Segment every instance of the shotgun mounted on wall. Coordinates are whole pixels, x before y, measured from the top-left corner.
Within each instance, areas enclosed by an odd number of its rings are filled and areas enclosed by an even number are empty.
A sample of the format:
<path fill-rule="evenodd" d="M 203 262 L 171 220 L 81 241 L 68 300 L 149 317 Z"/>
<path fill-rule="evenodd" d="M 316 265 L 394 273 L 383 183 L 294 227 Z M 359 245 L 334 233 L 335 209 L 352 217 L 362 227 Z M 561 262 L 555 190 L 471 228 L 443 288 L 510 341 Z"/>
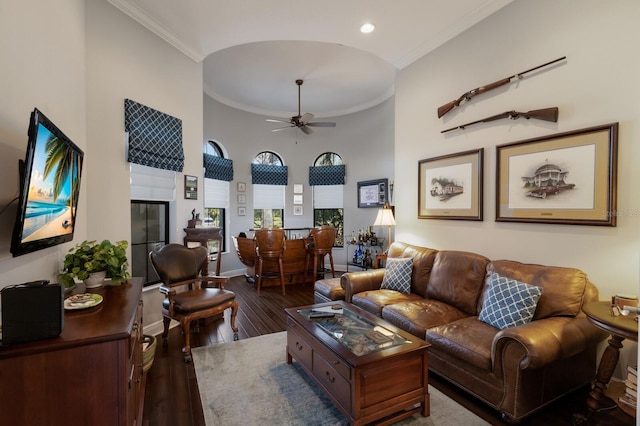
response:
<path fill-rule="evenodd" d="M 557 59 L 516 74 L 502 79 L 487 85 L 476 88 L 466 92 L 458 98 L 450 102 L 439 107 L 437 111 L 438 113 L 438 118 L 440 118 L 450 111 L 464 102 L 467 102 L 477 95 L 493 90 L 509 83 L 514 79 L 519 79 L 526 74 L 566 59 L 566 55 Z"/>
<path fill-rule="evenodd" d="M 484 123 L 506 118 L 509 118 L 513 120 L 523 117 L 530 120 L 532 118 L 552 122 L 557 122 L 559 109 L 556 107 L 551 107 L 537 110 L 533 110 L 526 112 L 509 111 L 486 118 L 461 125 L 441 131 L 441 133 L 444 133 L 459 129 L 463 130 L 468 126 L 479 123 Z"/>

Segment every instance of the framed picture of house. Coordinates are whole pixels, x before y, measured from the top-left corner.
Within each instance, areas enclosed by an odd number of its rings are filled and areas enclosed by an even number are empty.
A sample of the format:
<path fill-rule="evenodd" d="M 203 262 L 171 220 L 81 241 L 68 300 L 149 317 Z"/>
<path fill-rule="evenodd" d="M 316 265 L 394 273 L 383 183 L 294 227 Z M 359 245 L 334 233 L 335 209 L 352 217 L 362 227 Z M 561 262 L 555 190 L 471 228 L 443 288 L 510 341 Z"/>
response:
<path fill-rule="evenodd" d="M 483 220 L 483 149 L 461 152 L 418 161 L 418 218 L 425 219 L 441 219 L 474 220 L 479 221 Z"/>
<path fill-rule="evenodd" d="M 496 169 L 496 221 L 541 223 L 616 226 L 617 154 L 618 122 L 584 129 L 497 146 Z"/>
<path fill-rule="evenodd" d="M 369 207 L 382 207 L 388 201 L 388 179 L 381 179 L 357 182 L 358 194 L 358 208 Z"/>

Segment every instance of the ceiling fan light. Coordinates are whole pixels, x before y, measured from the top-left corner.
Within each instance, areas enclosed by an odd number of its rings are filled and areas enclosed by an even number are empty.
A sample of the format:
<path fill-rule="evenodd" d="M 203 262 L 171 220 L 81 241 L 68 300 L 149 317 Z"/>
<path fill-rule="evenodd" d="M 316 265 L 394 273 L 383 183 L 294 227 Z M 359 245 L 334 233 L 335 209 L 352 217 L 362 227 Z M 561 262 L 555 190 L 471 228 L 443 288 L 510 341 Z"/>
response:
<path fill-rule="evenodd" d="M 375 25 L 371 23 L 365 23 L 360 27 L 360 31 L 365 34 L 367 34 L 373 32 L 375 29 Z"/>

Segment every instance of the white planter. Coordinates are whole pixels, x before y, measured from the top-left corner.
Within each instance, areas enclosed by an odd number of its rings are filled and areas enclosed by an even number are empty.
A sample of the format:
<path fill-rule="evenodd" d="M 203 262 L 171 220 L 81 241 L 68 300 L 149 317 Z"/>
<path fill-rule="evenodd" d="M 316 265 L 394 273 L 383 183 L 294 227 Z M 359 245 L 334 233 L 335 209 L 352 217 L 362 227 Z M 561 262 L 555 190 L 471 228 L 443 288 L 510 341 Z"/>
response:
<path fill-rule="evenodd" d="M 106 271 L 102 271 L 98 272 L 90 273 L 89 278 L 83 280 L 87 289 L 96 288 L 98 288 L 102 286 L 104 281 L 106 277 Z"/>

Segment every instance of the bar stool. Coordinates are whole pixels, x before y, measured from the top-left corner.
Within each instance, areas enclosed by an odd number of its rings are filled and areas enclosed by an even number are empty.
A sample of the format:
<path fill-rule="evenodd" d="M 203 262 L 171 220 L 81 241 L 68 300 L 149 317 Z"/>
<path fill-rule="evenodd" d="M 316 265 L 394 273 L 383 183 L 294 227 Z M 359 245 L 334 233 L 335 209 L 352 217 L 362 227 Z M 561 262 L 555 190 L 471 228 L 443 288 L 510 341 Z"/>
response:
<path fill-rule="evenodd" d="M 255 237 L 257 248 L 256 252 L 258 261 L 257 269 L 256 273 L 257 277 L 257 293 L 259 296 L 263 274 L 263 259 L 272 259 L 277 261 L 282 289 L 282 294 L 285 295 L 285 285 L 282 260 L 284 249 L 285 233 L 283 229 L 277 228 L 263 228 L 255 231 Z"/>
<path fill-rule="evenodd" d="M 336 228 L 329 226 L 321 226 L 323 227 L 311 229 L 310 236 L 313 242 L 308 245 L 305 266 L 305 283 L 306 281 L 306 273 L 309 269 L 310 260 L 313 256 L 313 268 L 312 273 L 317 276 L 318 266 L 318 259 L 322 259 L 321 266 L 324 264 L 324 258 L 327 254 L 329 255 L 332 277 L 335 278 L 334 262 L 332 255 L 332 250 L 336 236 Z"/>

